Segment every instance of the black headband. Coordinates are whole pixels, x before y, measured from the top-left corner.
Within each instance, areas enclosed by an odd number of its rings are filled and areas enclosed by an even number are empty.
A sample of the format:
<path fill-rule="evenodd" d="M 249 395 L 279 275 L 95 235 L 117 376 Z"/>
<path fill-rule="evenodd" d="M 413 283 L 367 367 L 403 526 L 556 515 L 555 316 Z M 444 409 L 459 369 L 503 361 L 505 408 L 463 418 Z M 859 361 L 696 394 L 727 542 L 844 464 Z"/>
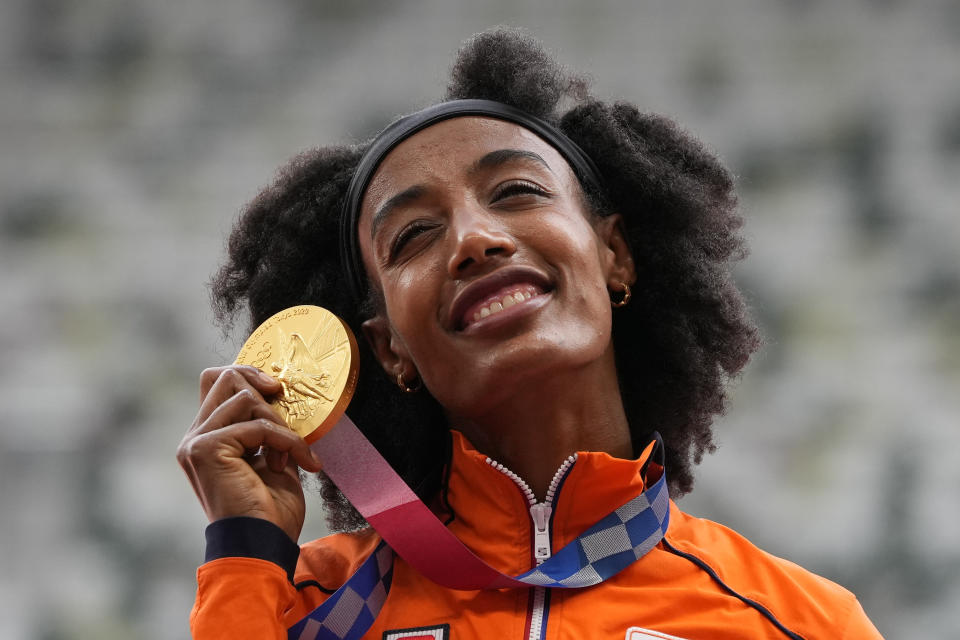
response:
<path fill-rule="evenodd" d="M 466 116 L 486 116 L 517 124 L 535 133 L 559 152 L 571 167 L 584 188 L 593 192 L 599 192 L 601 184 L 596 166 L 590 157 L 574 142 L 555 126 L 512 106 L 494 101 L 477 99 L 466 99 L 446 102 L 431 106 L 396 120 L 382 131 L 373 141 L 362 156 L 353 175 L 344 202 L 340 227 L 341 255 L 342 267 L 351 291 L 357 301 L 362 303 L 366 288 L 365 275 L 357 239 L 357 230 L 363 196 L 370 180 L 381 162 L 392 149 L 416 133 L 443 120 Z"/>

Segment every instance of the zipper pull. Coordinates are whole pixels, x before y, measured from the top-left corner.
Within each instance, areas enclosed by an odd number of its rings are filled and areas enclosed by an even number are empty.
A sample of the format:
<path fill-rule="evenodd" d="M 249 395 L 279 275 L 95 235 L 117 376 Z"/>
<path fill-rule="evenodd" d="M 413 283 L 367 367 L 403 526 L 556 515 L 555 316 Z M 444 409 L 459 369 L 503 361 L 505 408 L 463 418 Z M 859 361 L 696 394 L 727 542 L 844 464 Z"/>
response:
<path fill-rule="evenodd" d="M 539 503 L 531 506 L 530 511 L 534 528 L 534 555 L 538 565 L 551 557 L 551 540 L 549 528 L 549 521 L 552 511 L 552 507 L 544 503 Z"/>

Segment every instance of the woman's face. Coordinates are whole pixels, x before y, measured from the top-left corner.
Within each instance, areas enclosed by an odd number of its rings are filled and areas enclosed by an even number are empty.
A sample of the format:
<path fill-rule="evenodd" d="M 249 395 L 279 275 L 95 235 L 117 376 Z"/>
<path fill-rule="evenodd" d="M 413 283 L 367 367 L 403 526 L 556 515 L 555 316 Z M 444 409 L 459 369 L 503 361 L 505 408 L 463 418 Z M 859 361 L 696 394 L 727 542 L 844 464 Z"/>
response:
<path fill-rule="evenodd" d="M 586 211 L 579 183 L 566 161 L 548 144 L 521 126 L 489 118 L 461 117 L 441 122 L 410 137 L 389 153 L 373 177 L 363 198 L 358 238 L 367 274 L 382 296 L 383 310 L 363 327 L 385 369 L 394 378 L 399 371 L 409 383 L 418 376 L 452 416 L 476 417 L 544 376 L 553 376 L 607 357 L 612 365 L 610 287 L 635 280 L 631 260 L 614 215 L 593 221 Z"/>

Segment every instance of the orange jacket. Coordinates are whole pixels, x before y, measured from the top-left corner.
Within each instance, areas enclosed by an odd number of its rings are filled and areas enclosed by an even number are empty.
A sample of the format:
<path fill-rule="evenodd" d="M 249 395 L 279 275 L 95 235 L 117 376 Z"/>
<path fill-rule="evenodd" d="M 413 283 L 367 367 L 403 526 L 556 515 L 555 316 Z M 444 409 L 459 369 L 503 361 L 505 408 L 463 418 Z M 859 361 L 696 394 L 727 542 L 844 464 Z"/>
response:
<path fill-rule="evenodd" d="M 787 638 L 778 623 L 803 638 L 867 639 L 881 637 L 850 592 L 787 561 L 765 553 L 727 527 L 682 513 L 672 501 L 669 528 L 663 543 L 604 583 L 581 589 L 448 590 L 424 578 L 397 556 L 392 587 L 383 609 L 365 637 L 388 640 L 395 637 L 571 640 L 590 638 L 645 640 L 652 638 L 710 639 Z M 198 592 L 190 623 L 195 638 L 286 638 L 286 630 L 319 605 L 355 571 L 380 540 L 373 530 L 331 536 L 305 544 L 298 551 L 281 530 L 264 521 L 237 519 L 215 523 L 208 528 L 208 561 L 198 569 Z M 533 533 L 527 500 L 515 480 L 492 466 L 458 434 L 454 433 L 446 502 L 453 516 L 448 528 L 485 561 L 504 573 L 517 576 L 533 566 Z M 556 550 L 642 490 L 639 473 L 643 460 L 618 460 L 604 453 L 579 453 L 553 501 L 551 547 Z M 768 611 L 767 617 L 747 600 Z"/>

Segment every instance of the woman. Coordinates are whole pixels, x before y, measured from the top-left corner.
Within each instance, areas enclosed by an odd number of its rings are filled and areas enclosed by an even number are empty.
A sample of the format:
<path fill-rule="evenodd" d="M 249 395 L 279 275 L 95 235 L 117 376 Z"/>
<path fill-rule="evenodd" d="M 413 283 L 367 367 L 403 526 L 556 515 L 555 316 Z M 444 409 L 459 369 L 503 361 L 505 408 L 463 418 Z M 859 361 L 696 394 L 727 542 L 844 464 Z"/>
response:
<path fill-rule="evenodd" d="M 662 467 L 674 498 L 693 489 L 692 467 L 712 446 L 711 419 L 724 408 L 724 380 L 740 371 L 759 342 L 729 273 L 729 262 L 743 254 L 730 175 L 704 148 L 663 117 L 642 114 L 629 104 L 608 105 L 587 96 L 583 81 L 568 76 L 534 44 L 517 33 L 502 30 L 479 35 L 460 52 L 445 102 L 398 121 L 367 146 L 317 149 L 295 158 L 246 209 L 230 238 L 229 259 L 213 283 L 219 318 L 227 323 L 246 304 L 254 326 L 288 305 L 316 304 L 329 308 L 363 336 L 361 382 L 349 412 L 374 444 L 460 540 L 498 571 L 515 577 L 582 541 L 584 532 L 654 486 Z M 316 473 L 320 465 L 303 440 L 285 427 L 266 401 L 280 390 L 279 382 L 248 366 L 209 368 L 201 377 L 201 409 L 177 453 L 211 522 L 192 623 L 195 637 L 373 637 L 678 638 L 879 638 L 854 597 L 838 586 L 763 552 L 722 526 L 685 515 L 671 502 L 666 533 L 627 549 L 612 574 L 590 587 L 454 590 L 433 583 L 401 558 L 394 559 L 390 594 L 360 632 L 339 626 L 335 616 L 311 623 L 310 614 L 354 575 L 381 542 L 328 480 L 322 492 L 336 535 L 297 546 L 305 508 L 297 468 Z"/>

